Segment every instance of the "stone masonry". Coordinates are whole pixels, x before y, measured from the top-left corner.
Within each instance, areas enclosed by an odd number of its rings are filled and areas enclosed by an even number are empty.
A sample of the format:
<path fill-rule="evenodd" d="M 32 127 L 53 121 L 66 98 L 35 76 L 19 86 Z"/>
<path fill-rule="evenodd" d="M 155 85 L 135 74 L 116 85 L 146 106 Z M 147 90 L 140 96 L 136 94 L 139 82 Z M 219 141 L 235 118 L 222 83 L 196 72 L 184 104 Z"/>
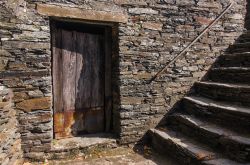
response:
<path fill-rule="evenodd" d="M 16 117 L 16 113 L 12 108 L 12 100 L 13 93 L 8 89 L 3 86 L 0 86 L 0 161 L 1 165 L 16 164 L 20 162 L 21 162 L 22 157 L 21 142 L 20 135 L 17 128 L 18 124 Z"/>
<path fill-rule="evenodd" d="M 250 138 L 249 134 L 250 122 L 250 61 L 250 38 L 249 25 L 246 25 L 248 30 L 241 35 L 234 44 L 229 47 L 226 52 L 220 55 L 213 66 L 202 81 L 197 81 L 194 85 L 193 92 L 184 97 L 180 101 L 180 106 L 171 113 L 167 115 L 164 121 L 154 129 L 150 129 L 148 133 L 148 140 L 157 151 L 161 152 L 165 155 L 170 155 L 182 164 L 187 164 L 226 165 L 249 165 L 250 159 Z"/>
<path fill-rule="evenodd" d="M 113 106 L 113 133 L 117 135 L 120 144 L 132 143 L 136 142 L 142 138 L 147 130 L 157 125 L 165 113 L 169 111 L 182 96 L 192 87 L 193 83 L 203 77 L 218 56 L 244 32 L 244 21 L 246 6 L 245 0 L 237 0 L 234 5 L 211 30 L 202 37 L 186 54 L 183 58 L 178 60 L 169 68 L 168 72 L 149 85 L 148 80 L 195 38 L 212 20 L 216 18 L 229 3 L 229 0 L 101 0 L 0 0 L 0 80 L 2 84 L 12 89 L 14 94 L 13 101 L 18 118 L 22 142 L 22 149 L 26 158 L 42 158 L 46 152 L 50 152 L 53 138 L 53 120 L 51 63 L 50 30 L 49 21 L 54 18 L 37 12 L 39 5 L 59 6 L 57 8 L 78 8 L 77 13 L 69 13 L 72 19 L 89 19 L 93 19 L 92 23 L 96 21 L 102 21 L 113 24 L 118 29 L 117 34 L 118 41 L 113 44 L 118 44 L 118 50 L 113 61 Z M 121 14 L 120 20 L 111 16 Z M 58 16 L 63 17 L 63 13 L 58 13 Z M 90 16 L 94 12 L 96 17 Z M 80 18 L 82 12 L 85 16 Z M 104 17 L 101 13 L 105 13 Z"/>

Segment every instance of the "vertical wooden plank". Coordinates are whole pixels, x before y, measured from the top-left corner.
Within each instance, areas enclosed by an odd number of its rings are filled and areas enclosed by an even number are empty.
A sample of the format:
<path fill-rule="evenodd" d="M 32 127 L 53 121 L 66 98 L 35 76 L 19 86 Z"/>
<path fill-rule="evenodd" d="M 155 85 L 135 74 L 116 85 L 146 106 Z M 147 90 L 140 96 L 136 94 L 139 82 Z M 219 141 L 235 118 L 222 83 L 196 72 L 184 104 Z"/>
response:
<path fill-rule="evenodd" d="M 86 127 L 88 128 L 88 132 L 100 132 L 104 131 L 105 127 L 104 126 L 104 93 L 105 89 L 104 82 L 104 58 L 103 41 L 101 40 L 102 36 L 99 34 L 88 34 L 89 36 L 89 43 L 88 54 L 91 58 L 91 82 L 92 87 L 91 100 L 91 111 L 87 113 L 86 122 Z"/>
<path fill-rule="evenodd" d="M 105 55 L 103 51 L 103 42 L 101 41 L 101 37 L 100 35 L 92 34 L 88 34 L 89 38 L 89 45 L 88 56 L 90 56 L 91 66 L 91 82 L 92 87 L 91 102 L 91 106 L 92 108 L 97 107 L 103 107 L 104 105 L 104 60 L 104 55 Z"/>
<path fill-rule="evenodd" d="M 73 31 L 65 30 L 63 28 L 62 33 L 62 67 L 63 77 L 62 79 L 63 85 L 62 89 L 63 93 L 63 101 L 64 105 L 63 109 L 64 113 L 64 122 L 65 136 L 72 136 L 72 125 L 73 125 L 75 121 L 73 116 L 75 111 L 75 89 L 76 65 L 76 64 L 75 41 Z"/>
<path fill-rule="evenodd" d="M 111 28 L 107 27 L 105 30 L 105 48 L 104 46 L 105 52 L 105 131 L 108 132 L 110 131 L 111 127 L 112 108 L 112 70 L 112 44 L 111 46 L 112 41 L 111 32 L 112 34 Z"/>
<path fill-rule="evenodd" d="M 84 91 L 84 89 L 82 89 L 83 85 L 82 86 L 83 82 L 81 79 L 83 77 L 83 73 L 85 68 L 84 63 L 84 57 L 83 59 L 84 53 L 83 55 L 84 49 L 84 34 L 80 32 L 75 32 L 76 34 L 76 42 L 77 40 L 76 47 L 76 54 L 77 52 L 76 61 L 76 95 L 76 111 L 81 111 L 83 106 L 82 105 L 83 101 L 82 91 Z"/>
<path fill-rule="evenodd" d="M 77 61 L 76 80 L 76 107 L 77 111 L 86 111 L 86 109 L 91 107 L 91 89 L 92 91 L 90 77 L 91 75 L 90 56 L 87 56 L 88 44 L 88 35 L 81 32 L 77 32 L 77 44 L 76 48 L 77 54 Z"/>
<path fill-rule="evenodd" d="M 76 55 L 74 47 L 73 32 L 71 31 L 66 30 L 62 30 L 62 67 L 63 76 L 62 80 L 63 84 L 63 95 L 64 111 L 74 111 L 75 109 L 75 88 L 76 66 Z"/>
<path fill-rule="evenodd" d="M 76 100 L 77 109 L 87 109 L 97 107 L 104 106 L 104 65 L 103 58 L 104 54 L 102 53 L 99 35 L 86 33 L 82 33 L 78 32 L 77 39 L 77 67 L 76 81 L 77 85 L 77 102 Z"/>
<path fill-rule="evenodd" d="M 104 116 L 104 82 L 102 76 L 104 76 L 103 71 L 104 73 L 103 64 L 103 60 L 101 59 L 103 55 L 100 44 L 100 40 L 99 35 L 95 34 L 85 33 L 78 32 L 77 39 L 77 76 L 76 80 L 77 84 L 76 109 L 84 112 L 84 124 L 83 128 L 86 132 L 90 133 L 101 132 L 104 128 L 103 124 Z"/>
<path fill-rule="evenodd" d="M 57 134 L 59 134 L 62 132 L 64 132 L 64 118 L 62 114 L 63 110 L 63 106 L 62 89 L 62 67 L 61 62 L 62 64 L 61 47 L 61 30 L 56 28 L 56 26 L 54 22 L 53 21 L 51 25 L 52 33 L 52 67 L 53 87 L 53 98 L 54 118 L 54 128 L 55 138 L 57 138 Z"/>
<path fill-rule="evenodd" d="M 75 47 L 77 55 L 76 58 L 76 98 L 75 102 L 76 110 L 77 117 L 75 121 L 75 126 L 77 130 L 77 132 L 84 132 L 86 128 L 84 122 L 85 122 L 84 118 L 85 112 L 86 114 L 86 109 L 83 109 L 90 105 L 90 102 L 86 99 L 89 99 L 88 96 L 90 92 L 90 90 L 88 86 L 87 86 L 85 81 L 86 77 L 85 75 L 86 69 L 86 63 L 85 54 L 87 53 L 84 53 L 86 48 L 85 47 L 85 35 L 83 32 L 79 32 L 75 31 L 76 43 L 76 47 Z"/>
<path fill-rule="evenodd" d="M 63 107 L 62 94 L 62 80 L 61 82 L 62 76 L 62 65 L 61 44 L 61 30 L 55 28 L 52 36 L 53 48 L 53 69 L 53 84 L 54 104 L 55 112 L 61 112 L 63 111 Z"/>

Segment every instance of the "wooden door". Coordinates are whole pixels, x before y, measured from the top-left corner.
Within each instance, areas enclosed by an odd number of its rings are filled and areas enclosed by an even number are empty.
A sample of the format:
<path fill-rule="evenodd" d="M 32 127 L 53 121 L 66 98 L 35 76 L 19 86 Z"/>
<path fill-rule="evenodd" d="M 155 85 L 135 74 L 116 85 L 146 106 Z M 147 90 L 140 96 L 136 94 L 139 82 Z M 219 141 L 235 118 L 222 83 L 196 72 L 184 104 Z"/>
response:
<path fill-rule="evenodd" d="M 79 26 L 67 26 L 67 24 L 53 23 L 52 28 L 53 63 L 53 89 L 54 111 L 54 132 L 55 138 L 60 138 L 80 135 L 88 133 L 95 133 L 104 131 L 110 121 L 104 121 L 110 117 L 106 116 L 107 112 L 111 112 L 110 107 L 105 109 L 106 105 L 111 103 L 105 102 L 107 95 L 105 92 L 111 94 L 104 89 L 107 88 L 107 81 L 111 78 L 109 72 L 105 72 L 105 68 L 111 68 L 104 65 L 108 58 L 109 59 L 107 54 L 108 50 L 105 37 L 105 29 L 99 28 L 96 29 Z"/>

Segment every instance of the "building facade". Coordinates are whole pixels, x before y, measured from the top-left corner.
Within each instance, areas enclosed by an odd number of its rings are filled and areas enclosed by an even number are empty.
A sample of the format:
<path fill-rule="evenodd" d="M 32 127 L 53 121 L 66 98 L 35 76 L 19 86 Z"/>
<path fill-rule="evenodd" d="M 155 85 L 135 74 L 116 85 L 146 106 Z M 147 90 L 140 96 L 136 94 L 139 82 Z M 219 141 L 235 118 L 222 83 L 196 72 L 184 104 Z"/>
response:
<path fill-rule="evenodd" d="M 0 36 L 1 42 L 0 57 L 0 83 L 13 91 L 13 108 L 16 112 L 21 142 L 21 146 L 25 158 L 39 158 L 49 153 L 53 144 L 53 138 L 68 138 L 67 130 L 71 136 L 75 136 L 73 124 L 78 122 L 75 131 L 88 133 L 95 132 L 108 132 L 113 134 L 118 140 L 120 144 L 126 144 L 138 142 L 145 134 L 147 130 L 154 127 L 159 123 L 166 113 L 178 105 L 178 101 L 190 90 L 194 82 L 203 78 L 218 56 L 222 53 L 244 32 L 247 23 L 245 19 L 246 9 L 246 0 L 235 1 L 233 7 L 220 19 L 218 23 L 189 49 L 183 58 L 179 59 L 168 68 L 166 72 L 150 83 L 151 78 L 176 56 L 206 28 L 229 4 L 230 0 L 89 0 L 1 0 L 0 5 Z M 83 75 L 92 77 L 89 85 L 79 78 L 80 86 L 72 86 L 72 82 L 67 78 L 74 74 L 74 82 L 80 74 L 76 73 L 80 59 L 73 59 L 72 51 L 81 54 L 89 52 L 89 60 L 91 64 L 86 67 L 95 67 L 88 74 L 81 72 Z M 76 87 L 87 85 L 77 92 L 92 91 L 84 96 L 95 96 L 94 92 L 96 88 L 103 96 L 92 106 L 83 105 L 78 109 L 93 108 L 83 122 L 74 116 L 83 116 L 76 107 L 77 103 L 87 102 L 82 95 L 77 98 Z M 63 113 L 66 109 L 59 110 L 61 104 L 65 107 L 67 103 L 72 104 L 75 109 L 73 114 Z M 70 59 L 54 62 L 63 57 L 56 55 L 71 52 Z M 83 39 L 79 36 L 86 34 L 100 35 L 97 42 L 93 36 Z M 89 119 L 93 119 L 86 123 L 84 128 L 78 125 Z M 65 88 L 56 86 L 61 83 L 66 84 Z M 73 66 L 76 71 L 72 72 L 67 71 Z M 61 77 L 57 77 L 61 72 L 66 73 Z M 99 57 L 104 52 L 105 56 L 99 60 Z M 57 100 L 59 96 L 63 98 L 61 102 Z M 93 127 L 92 123 L 103 127 Z M 71 31 L 69 40 L 67 31 Z M 62 89 L 61 93 L 57 94 L 58 89 Z M 99 114 L 100 107 L 105 107 Z M 87 55 L 83 61 L 88 61 Z M 84 62 L 79 68 L 84 68 Z M 100 76 L 98 80 L 93 77 Z M 98 60 L 103 62 L 94 63 Z M 68 109 L 72 109 L 70 104 Z"/>

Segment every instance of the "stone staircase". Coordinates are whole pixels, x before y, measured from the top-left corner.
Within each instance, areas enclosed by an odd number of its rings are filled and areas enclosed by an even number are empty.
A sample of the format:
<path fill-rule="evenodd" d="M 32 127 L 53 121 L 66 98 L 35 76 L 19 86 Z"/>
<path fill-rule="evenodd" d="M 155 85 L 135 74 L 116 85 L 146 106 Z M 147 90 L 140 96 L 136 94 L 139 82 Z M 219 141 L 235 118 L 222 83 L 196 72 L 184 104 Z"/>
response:
<path fill-rule="evenodd" d="M 215 165 L 227 165 L 250 164 L 250 42 L 244 42 L 235 44 L 229 47 L 228 53 L 219 57 L 216 63 L 207 75 L 206 81 L 196 82 L 194 85 L 195 93 L 182 99 L 180 108 L 170 115 L 166 116 L 165 124 L 149 131 L 149 135 L 151 144 L 156 150 L 164 154 L 170 155 L 183 164 L 196 165 L 194 164 Z"/>

